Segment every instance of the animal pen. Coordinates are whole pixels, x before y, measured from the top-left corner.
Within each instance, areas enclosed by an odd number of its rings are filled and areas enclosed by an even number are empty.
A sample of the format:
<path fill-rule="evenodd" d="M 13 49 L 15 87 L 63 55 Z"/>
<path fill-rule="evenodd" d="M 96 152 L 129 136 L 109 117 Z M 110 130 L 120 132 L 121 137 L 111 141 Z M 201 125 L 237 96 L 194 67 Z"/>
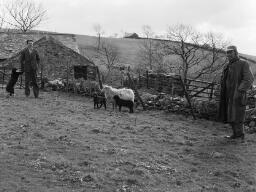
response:
<path fill-rule="evenodd" d="M 137 88 L 140 88 L 153 89 L 159 92 L 163 92 L 172 95 L 177 95 L 182 96 L 186 93 L 184 93 L 183 83 L 181 80 L 181 76 L 176 74 L 163 74 L 149 73 L 148 70 L 145 74 L 141 75 L 139 74 L 137 78 L 133 78 L 134 83 Z M 197 97 L 212 99 L 213 99 L 214 95 L 214 93 L 217 89 L 217 83 L 215 82 L 211 82 L 199 80 L 195 80 L 191 79 L 188 78 L 184 84 L 186 90 L 190 97 L 190 98 Z M 129 79 L 128 79 L 124 81 L 124 85 L 128 87 L 131 87 L 131 83 L 130 83 Z"/>

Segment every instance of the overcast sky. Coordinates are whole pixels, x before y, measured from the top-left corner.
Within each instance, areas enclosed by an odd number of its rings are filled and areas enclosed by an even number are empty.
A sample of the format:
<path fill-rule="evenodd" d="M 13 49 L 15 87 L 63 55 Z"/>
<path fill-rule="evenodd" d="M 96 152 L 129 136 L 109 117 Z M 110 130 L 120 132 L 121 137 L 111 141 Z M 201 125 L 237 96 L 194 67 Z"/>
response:
<path fill-rule="evenodd" d="M 256 0 L 41 0 L 44 7 L 47 11 L 48 20 L 41 25 L 39 29 L 58 32 L 91 35 L 95 35 L 93 25 L 100 24 L 105 32 L 105 36 L 110 36 L 116 33 L 120 35 L 126 32 L 131 32 L 142 33 L 142 25 L 149 25 L 156 34 L 164 34 L 168 27 L 178 23 L 187 24 L 203 32 L 210 31 L 222 33 L 227 38 L 231 40 L 233 44 L 237 45 L 240 52 L 249 54 L 256 55 Z M 39 2 L 40 0 L 35 0 Z"/>

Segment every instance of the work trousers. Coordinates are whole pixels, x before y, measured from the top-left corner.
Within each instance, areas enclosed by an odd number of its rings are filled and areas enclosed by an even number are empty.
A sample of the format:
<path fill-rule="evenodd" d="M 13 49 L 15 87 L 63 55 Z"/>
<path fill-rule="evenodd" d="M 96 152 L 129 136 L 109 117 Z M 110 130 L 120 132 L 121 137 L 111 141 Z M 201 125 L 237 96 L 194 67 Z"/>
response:
<path fill-rule="evenodd" d="M 37 82 L 37 78 L 36 80 L 37 75 L 36 71 L 31 69 L 32 70 L 30 70 L 26 72 L 25 73 L 25 95 L 28 96 L 30 95 L 30 84 L 33 88 L 33 92 L 36 99 L 37 98 L 39 94 L 39 88 Z"/>
<path fill-rule="evenodd" d="M 244 134 L 244 123 L 243 122 L 239 123 L 233 123 L 235 122 L 231 123 L 232 131 L 233 129 L 233 134 L 236 136 L 240 136 Z"/>

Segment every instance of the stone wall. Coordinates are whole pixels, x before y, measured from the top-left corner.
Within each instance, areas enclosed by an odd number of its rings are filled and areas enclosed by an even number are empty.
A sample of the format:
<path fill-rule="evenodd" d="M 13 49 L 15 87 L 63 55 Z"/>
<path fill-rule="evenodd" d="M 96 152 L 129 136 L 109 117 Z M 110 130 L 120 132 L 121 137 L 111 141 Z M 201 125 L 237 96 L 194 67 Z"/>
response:
<path fill-rule="evenodd" d="M 183 96 L 184 94 L 183 86 L 180 77 L 180 75 L 172 73 L 165 74 L 163 73 L 152 73 L 154 72 L 147 73 L 140 75 L 135 78 L 133 78 L 134 83 L 138 88 L 142 88 L 153 89 L 158 92 L 163 92 L 168 94 L 175 95 Z M 187 79 L 187 83 L 185 84 L 188 94 L 192 96 L 196 94 L 196 97 L 211 98 L 215 97 L 214 96 L 215 88 L 216 87 L 215 83 L 205 81 L 197 80 Z M 124 85 L 128 87 L 131 87 L 130 81 L 127 77 L 124 81 Z"/>
<path fill-rule="evenodd" d="M 49 37 L 44 37 L 38 41 L 34 45 L 35 49 L 39 52 L 40 60 L 39 71 L 42 71 L 42 76 L 47 78 L 51 80 L 59 78 L 73 80 L 74 78 L 73 65 L 86 65 L 90 66 L 94 69 L 94 64 L 86 58 L 74 51 L 74 50 L 67 47 L 53 37 Z M 20 56 L 20 52 L 11 58 L 1 63 L 5 68 L 10 70 L 12 67 L 20 68 L 20 62 L 19 60 Z"/>

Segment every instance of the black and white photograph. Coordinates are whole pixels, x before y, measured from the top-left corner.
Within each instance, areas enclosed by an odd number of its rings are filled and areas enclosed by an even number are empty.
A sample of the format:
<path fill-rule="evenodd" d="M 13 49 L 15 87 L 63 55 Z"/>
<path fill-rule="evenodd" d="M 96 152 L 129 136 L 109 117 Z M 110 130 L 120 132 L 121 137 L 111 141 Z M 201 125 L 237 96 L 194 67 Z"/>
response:
<path fill-rule="evenodd" d="M 256 4 L 256 0 L 12 0 L 0 0 L 0 192 L 256 192 Z"/>

